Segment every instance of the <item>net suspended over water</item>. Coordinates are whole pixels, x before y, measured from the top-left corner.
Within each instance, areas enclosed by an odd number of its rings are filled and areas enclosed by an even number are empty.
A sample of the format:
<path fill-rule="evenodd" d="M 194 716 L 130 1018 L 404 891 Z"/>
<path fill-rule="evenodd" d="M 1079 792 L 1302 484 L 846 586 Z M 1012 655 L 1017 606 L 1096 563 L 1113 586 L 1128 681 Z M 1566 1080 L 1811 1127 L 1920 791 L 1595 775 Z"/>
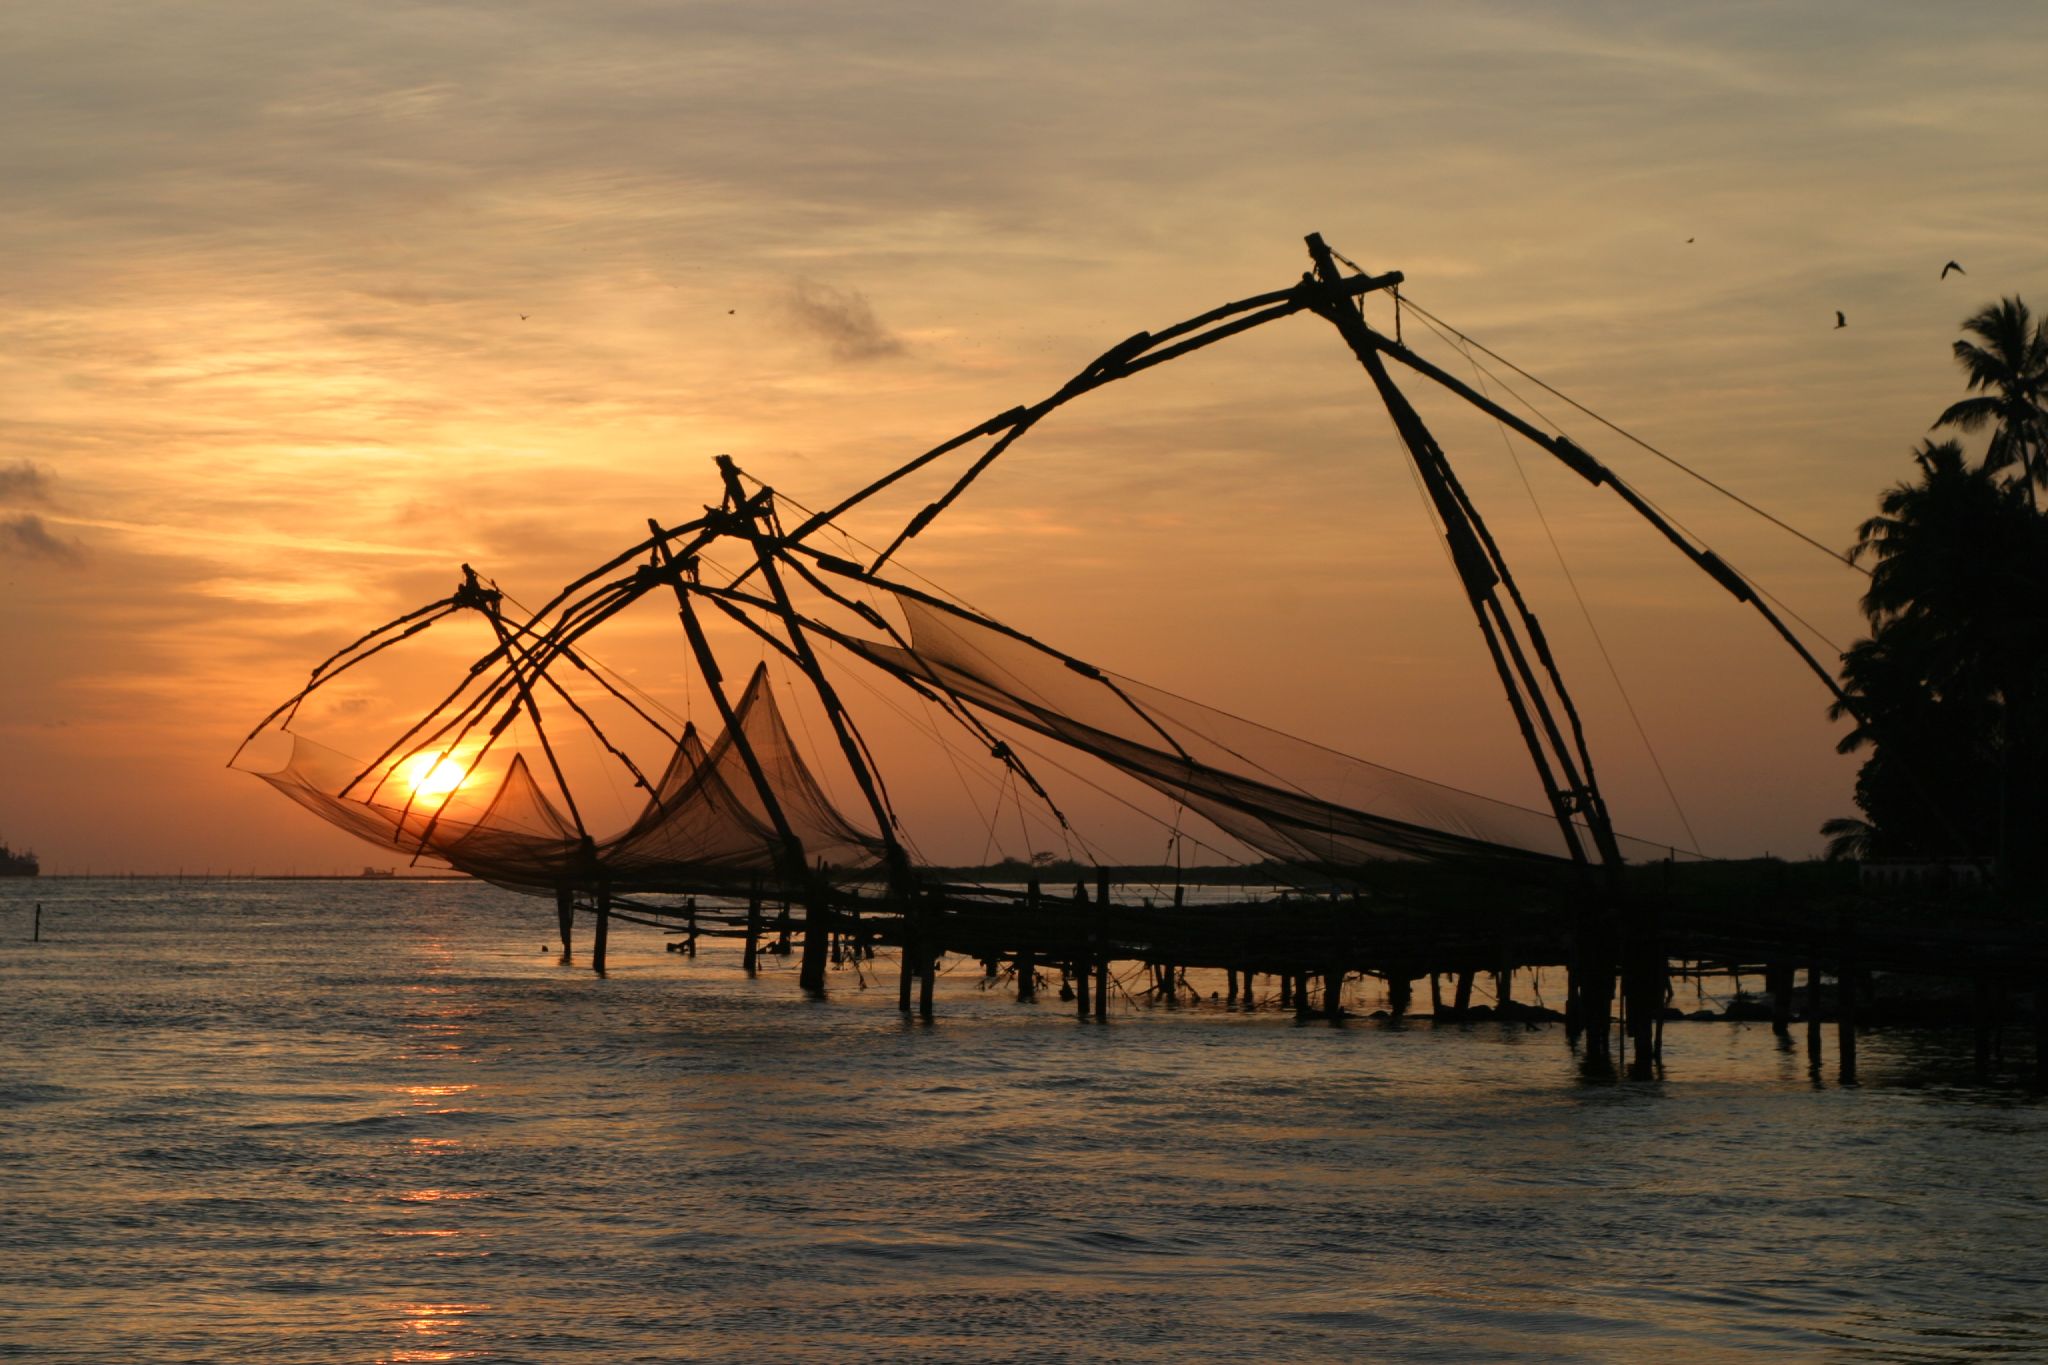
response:
<path fill-rule="evenodd" d="M 1498 546 L 1441 448 L 1389 374 L 1390 359 L 1428 377 L 1534 443 L 1594 486 L 1610 488 L 1710 577 L 1769 621 L 1823 679 L 1830 677 L 1745 581 L 1568 438 L 1536 428 L 1366 324 L 1360 300 L 1401 283 L 1400 274 L 1342 276 L 1326 243 L 1311 234 L 1312 276 L 1118 343 L 1044 400 L 995 415 L 786 530 L 774 491 L 717 456 L 725 496 L 700 517 L 664 528 L 581 576 L 523 622 L 504 616 L 500 592 L 469 570 L 455 592 L 366 635 L 316 668 L 306 688 L 267 719 L 288 728 L 300 700 L 372 656 L 460 610 L 485 614 L 500 642 L 412 733 L 500 735 L 514 719 L 529 719 L 546 747 L 538 705 L 562 703 L 597 732 L 570 687 L 600 687 L 659 730 L 672 751 L 657 783 L 599 731 L 597 737 L 651 794 L 641 815 L 608 840 L 591 838 L 552 748 L 534 772 L 516 758 L 488 774 L 474 764 L 443 788 L 384 766 L 368 786 L 353 761 L 302 740 L 270 781 L 329 820 L 387 846 L 514 886 L 713 888 L 771 869 L 787 880 L 810 860 L 885 869 L 894 894 L 915 890 L 885 787 L 887 764 L 868 749 L 811 644 L 826 639 L 943 704 L 989 752 L 1042 797 L 1046 792 L 1002 735 L 1024 736 L 1089 756 L 1210 822 L 1262 857 L 1332 875 L 1386 863 L 1454 863 L 1512 874 L 1570 864 L 1661 859 L 1664 847 L 1614 836 L 1579 718 L 1557 663 Z M 1469 793 L 1330 750 L 1101 670 L 946 601 L 882 578 L 884 566 L 1042 417 L 1093 389 L 1298 312 L 1317 314 L 1336 327 L 1380 397 L 1440 525 L 1547 800 L 1534 808 Z M 645 594 L 673 592 L 699 676 L 729 718 L 727 734 L 708 747 L 653 720 L 580 654 L 584 636 Z M 870 835 L 838 813 L 796 751 L 758 671 L 736 705 L 727 705 L 715 652 L 700 617 L 736 624 L 803 675 L 866 804 Z M 837 549 L 871 551 L 838 518 L 951 453 L 977 449 L 966 468 L 877 552 L 846 560 L 808 542 L 844 532 Z M 726 569 L 713 554 L 737 549 L 743 569 Z"/>
<path fill-rule="evenodd" d="M 937 688 L 967 705 L 1097 758 L 1195 811 L 1266 858 L 1333 871 L 1389 860 L 1554 864 L 1569 861 L 1569 850 L 1556 816 L 1436 783 L 1330 750 L 1069 658 L 987 620 L 920 594 L 889 590 L 909 627 L 902 644 L 841 641 L 888 672 Z M 1667 856 L 1663 846 L 1623 837 L 1616 842 L 1629 861 L 1650 861 Z"/>
<path fill-rule="evenodd" d="M 661 888 L 739 886 L 753 873 L 779 873 L 786 844 L 731 731 L 706 747 L 693 726 L 687 726 L 640 814 L 620 833 L 587 845 L 534 777 L 523 754 L 513 756 L 494 777 L 482 763 L 437 782 L 440 754 L 408 755 L 361 780 L 362 762 L 290 732 L 290 755 L 281 768 L 257 773 L 286 795 L 343 829 L 411 857 L 437 860 L 466 873 L 519 889 L 542 890 L 591 884 L 600 874 L 613 886 Z M 735 720 L 803 854 L 842 867 L 867 867 L 879 860 L 880 843 L 837 811 L 798 752 L 761 667 L 733 707 Z"/>

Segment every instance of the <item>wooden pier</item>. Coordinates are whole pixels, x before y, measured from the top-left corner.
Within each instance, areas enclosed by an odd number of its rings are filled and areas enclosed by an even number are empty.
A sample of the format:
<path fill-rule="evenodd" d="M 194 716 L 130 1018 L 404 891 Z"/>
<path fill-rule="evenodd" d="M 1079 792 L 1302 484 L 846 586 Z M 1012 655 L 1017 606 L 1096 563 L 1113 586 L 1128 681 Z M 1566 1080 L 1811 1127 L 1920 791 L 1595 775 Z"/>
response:
<path fill-rule="evenodd" d="M 1887 896 L 1859 889 L 1852 866 L 1765 861 L 1632 867 L 1618 915 L 1586 935 L 1588 916 L 1566 896 L 1473 896 L 1474 889 L 1422 866 L 1392 869 L 1387 890 L 1343 893 L 1214 887 L 1190 899 L 1185 885 L 1139 896 L 1115 869 L 1052 885 L 926 884 L 908 904 L 868 887 L 835 884 L 810 908 L 775 892 L 689 898 L 684 906 L 627 895 L 574 894 L 570 901 L 593 919 L 592 965 L 602 971 L 602 932 L 611 917 L 663 928 L 689 953 L 700 937 L 740 938 L 750 974 L 764 957 L 792 954 L 794 932 L 839 970 L 862 968 L 881 954 L 897 958 L 899 1007 L 909 1016 L 935 1018 L 934 980 L 942 958 L 967 959 L 1030 1004 L 1054 984 L 1080 1020 L 1106 1023 L 1120 1007 L 1192 1003 L 1207 998 L 1186 983 L 1190 970 L 1222 973 L 1225 1003 L 1244 1009 L 1284 1008 L 1304 1020 L 1344 1021 L 1346 983 L 1372 979 L 1383 989 L 1392 1019 L 1410 1012 L 1416 982 L 1428 981 L 1432 1017 L 1441 1022 L 1483 1017 L 1557 1023 L 1591 1074 L 1659 1075 L 1664 1023 L 1686 1016 L 1674 1003 L 1677 983 L 1711 977 L 1754 979 L 1764 986 L 1774 1030 L 1787 1040 L 1802 1020 L 1810 1064 L 1824 1065 L 1826 1025 L 1833 1024 L 1836 1075 L 1855 1080 L 1860 1030 L 1928 1019 L 1883 987 L 1917 979 L 1964 983 L 1972 998 L 1980 1069 L 2002 1060 L 2006 1030 L 2032 1014 L 2036 1084 L 2048 1090 L 2048 1011 L 2039 1007 L 2048 970 L 2048 923 L 1987 898 Z M 1512 981 L 1537 969 L 1561 970 L 1571 986 L 1553 1006 L 1513 999 Z M 1653 963 L 1658 990 L 1646 1001 L 1615 990 L 1625 952 Z M 1490 979 L 1495 1006 L 1472 1006 L 1474 982 Z"/>

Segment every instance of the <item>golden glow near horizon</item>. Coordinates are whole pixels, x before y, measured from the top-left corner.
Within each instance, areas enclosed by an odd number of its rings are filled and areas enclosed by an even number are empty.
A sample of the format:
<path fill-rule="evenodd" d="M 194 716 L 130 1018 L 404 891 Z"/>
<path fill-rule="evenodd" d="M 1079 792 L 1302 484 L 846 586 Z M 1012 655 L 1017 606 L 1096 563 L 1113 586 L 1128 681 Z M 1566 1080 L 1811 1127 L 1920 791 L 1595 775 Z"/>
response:
<path fill-rule="evenodd" d="M 1487 3 L 918 7 L 875 5 L 481 7 L 99 6 L 16 0 L 0 50 L 6 299 L 0 326 L 0 839 L 36 849 L 50 873 L 225 866 L 352 871 L 362 851 L 223 762 L 246 730 L 342 643 L 453 588 L 464 560 L 531 602 L 638 538 L 649 514 L 680 521 L 717 496 L 715 452 L 815 508 L 992 413 L 1044 396 L 1123 337 L 1293 282 L 1310 229 L 1487 345 L 1833 546 L 1846 545 L 1939 410 L 1963 392 L 1948 349 L 1961 318 L 2004 293 L 2048 307 L 2048 181 L 2038 174 L 2048 8 L 1994 2 L 1966 23 L 1927 5 L 1687 7 Z M 1102 665 L 1418 775 L 1538 804 L 1513 724 L 1369 385 L 1326 323 L 1305 316 L 1214 347 L 1054 413 L 904 552 L 900 562 L 1014 625 Z M 1824 694 L 1772 637 L 1617 505 L 1401 376 L 1506 544 L 1577 692 L 1621 828 L 1683 843 L 1659 765 L 1710 853 L 1812 853 L 1822 819 L 1850 813 L 1855 760 L 1838 757 Z M 1835 643 L 1855 640 L 1863 581 L 1534 389 L 1538 407 Z M 989 833 L 942 763 L 903 778 L 934 858 L 977 859 Z M 683 655 L 670 614 L 594 647 L 652 693 L 675 697 Z M 386 743 L 420 707 L 364 673 L 330 697 Z M 947 461 L 884 496 L 852 530 L 881 544 L 963 467 Z M 384 660 L 438 696 L 472 657 L 436 631 Z M 1490 393 L 1510 375 L 1440 340 L 1410 311 L 1405 339 Z"/>

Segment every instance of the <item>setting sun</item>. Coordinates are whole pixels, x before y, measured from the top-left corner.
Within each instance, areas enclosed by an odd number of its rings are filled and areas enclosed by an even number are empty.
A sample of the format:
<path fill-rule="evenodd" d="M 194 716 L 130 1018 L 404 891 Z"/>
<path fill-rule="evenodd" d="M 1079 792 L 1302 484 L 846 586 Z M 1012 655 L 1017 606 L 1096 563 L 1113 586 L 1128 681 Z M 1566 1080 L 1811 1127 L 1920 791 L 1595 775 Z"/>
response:
<path fill-rule="evenodd" d="M 429 752 L 414 756 L 402 765 L 400 774 L 415 798 L 436 801 L 445 800 L 467 777 L 466 769 L 444 753 Z"/>

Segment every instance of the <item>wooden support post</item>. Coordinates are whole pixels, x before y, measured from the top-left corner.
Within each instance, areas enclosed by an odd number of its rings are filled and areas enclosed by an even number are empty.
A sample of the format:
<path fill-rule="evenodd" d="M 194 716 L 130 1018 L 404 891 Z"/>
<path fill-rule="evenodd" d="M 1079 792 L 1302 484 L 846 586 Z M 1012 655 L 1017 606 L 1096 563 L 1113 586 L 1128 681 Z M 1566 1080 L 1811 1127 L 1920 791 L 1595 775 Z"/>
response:
<path fill-rule="evenodd" d="M 1667 961 L 1662 942 L 1660 904 L 1648 896 L 1623 902 L 1618 907 L 1618 913 L 1627 916 L 1623 933 L 1622 980 L 1626 1025 L 1632 1050 L 1630 1075 L 1632 1079 L 1645 1080 L 1652 1078 L 1656 1056 L 1657 1025 L 1663 1011 L 1667 989 Z"/>
<path fill-rule="evenodd" d="M 559 934 L 564 956 L 568 957 L 572 948 L 572 935 L 574 915 L 574 904 L 573 891 L 566 886 L 558 888 L 556 895 Z"/>
<path fill-rule="evenodd" d="M 1238 998 L 1238 974 L 1235 968 L 1226 968 L 1226 1004 L 1234 1004 Z"/>
<path fill-rule="evenodd" d="M 919 1016 L 923 1021 L 930 1022 L 934 1014 L 933 997 L 934 993 L 937 955 L 935 943 L 928 938 L 923 938 L 920 944 L 919 961 Z"/>
<path fill-rule="evenodd" d="M 1598 921 L 1604 917 L 1604 911 L 1586 915 L 1587 926 L 1577 946 L 1577 959 L 1573 968 L 1576 999 L 1583 1042 L 1583 1069 L 1594 1075 L 1612 1075 L 1614 1064 L 1613 1035 L 1617 978 L 1612 935 Z"/>
<path fill-rule="evenodd" d="M 1297 1019 L 1306 1019 L 1312 1016 L 1314 1012 L 1311 1001 L 1309 986 L 1310 974 L 1304 971 L 1295 974 L 1295 983 L 1294 994 L 1296 1015 Z"/>
<path fill-rule="evenodd" d="M 686 901 L 687 921 L 686 955 L 693 958 L 697 955 L 698 947 L 699 929 L 697 915 L 697 903 L 695 897 L 691 897 Z"/>
<path fill-rule="evenodd" d="M 1839 1079 L 1844 1084 L 1853 1084 L 1856 1080 L 1858 1019 L 1857 982 L 1860 975 L 1855 922 L 1846 910 L 1838 921 L 1837 1027 Z"/>
<path fill-rule="evenodd" d="M 1629 1005 L 1627 991 L 1620 992 L 1617 1008 L 1618 1014 L 1615 1042 L 1617 1063 L 1625 1068 L 1628 1059 L 1629 1019 Z"/>
<path fill-rule="evenodd" d="M 1432 1013 L 1434 1017 L 1441 1018 L 1443 1014 L 1443 1004 L 1440 973 L 1433 970 L 1428 975 Z"/>
<path fill-rule="evenodd" d="M 1855 996 L 1854 973 L 1845 966 L 1838 976 L 1837 988 L 1838 1006 L 1838 1049 L 1839 1079 L 1844 1085 L 1856 1082 L 1857 1058 L 1857 1007 Z"/>
<path fill-rule="evenodd" d="M 1475 973 L 1472 969 L 1462 968 L 1457 973 L 1455 987 L 1453 1011 L 1454 1017 L 1462 1021 L 1468 1017 L 1471 1004 Z"/>
<path fill-rule="evenodd" d="M 1773 963 L 1766 967 L 1767 987 L 1772 997 L 1772 1028 L 1774 1035 L 1781 1039 L 1789 1039 L 1792 1010 L 1793 980 L 1793 969 L 1789 964 Z"/>
<path fill-rule="evenodd" d="M 750 978 L 757 974 L 759 943 L 762 925 L 762 883 L 759 874 L 755 874 L 751 881 L 743 953 L 743 969 Z"/>
<path fill-rule="evenodd" d="M 1037 932 L 1041 902 L 1041 887 L 1038 878 L 1031 878 L 1028 884 L 1026 899 L 1027 922 L 1023 936 L 1024 945 L 1018 952 L 1015 959 L 1017 978 L 1016 998 L 1019 1003 L 1034 1003 L 1036 999 L 1036 983 L 1037 967 L 1032 936 Z"/>
<path fill-rule="evenodd" d="M 591 964 L 594 971 L 601 975 L 605 972 L 610 909 L 610 896 L 608 887 L 600 881 L 596 894 L 596 912 Z"/>
<path fill-rule="evenodd" d="M 1816 1072 L 1820 1066 L 1822 1053 L 1821 1025 L 1821 968 L 1817 956 L 1808 966 L 1806 1014 L 1807 1051 L 1809 1064 Z"/>
<path fill-rule="evenodd" d="M 1386 979 L 1389 1013 L 1393 1019 L 1403 1019 L 1412 1005 L 1412 981 L 1405 966 L 1396 966 L 1388 971 Z"/>
<path fill-rule="evenodd" d="M 1283 1008 L 1289 1008 L 1293 1003 L 1293 973 L 1284 971 L 1279 974 L 1279 1005 Z"/>
<path fill-rule="evenodd" d="M 1073 966 L 1073 981 L 1075 996 L 1077 1018 L 1086 1021 L 1090 1014 L 1090 989 L 1091 965 L 1084 954 L 1077 956 Z"/>
<path fill-rule="evenodd" d="M 1332 1021 L 1340 1020 L 1343 1014 L 1342 1001 L 1343 978 L 1345 974 L 1342 969 L 1327 969 L 1324 974 L 1322 1013 L 1325 1018 Z"/>
<path fill-rule="evenodd" d="M 1094 913 L 1094 932 L 1090 935 L 1094 946 L 1096 981 L 1094 1005 L 1094 1017 L 1099 1022 L 1107 1022 L 1110 970 L 1108 916 L 1110 901 L 1110 883 L 1108 870 L 1099 868 L 1097 874 L 1097 895 Z"/>

